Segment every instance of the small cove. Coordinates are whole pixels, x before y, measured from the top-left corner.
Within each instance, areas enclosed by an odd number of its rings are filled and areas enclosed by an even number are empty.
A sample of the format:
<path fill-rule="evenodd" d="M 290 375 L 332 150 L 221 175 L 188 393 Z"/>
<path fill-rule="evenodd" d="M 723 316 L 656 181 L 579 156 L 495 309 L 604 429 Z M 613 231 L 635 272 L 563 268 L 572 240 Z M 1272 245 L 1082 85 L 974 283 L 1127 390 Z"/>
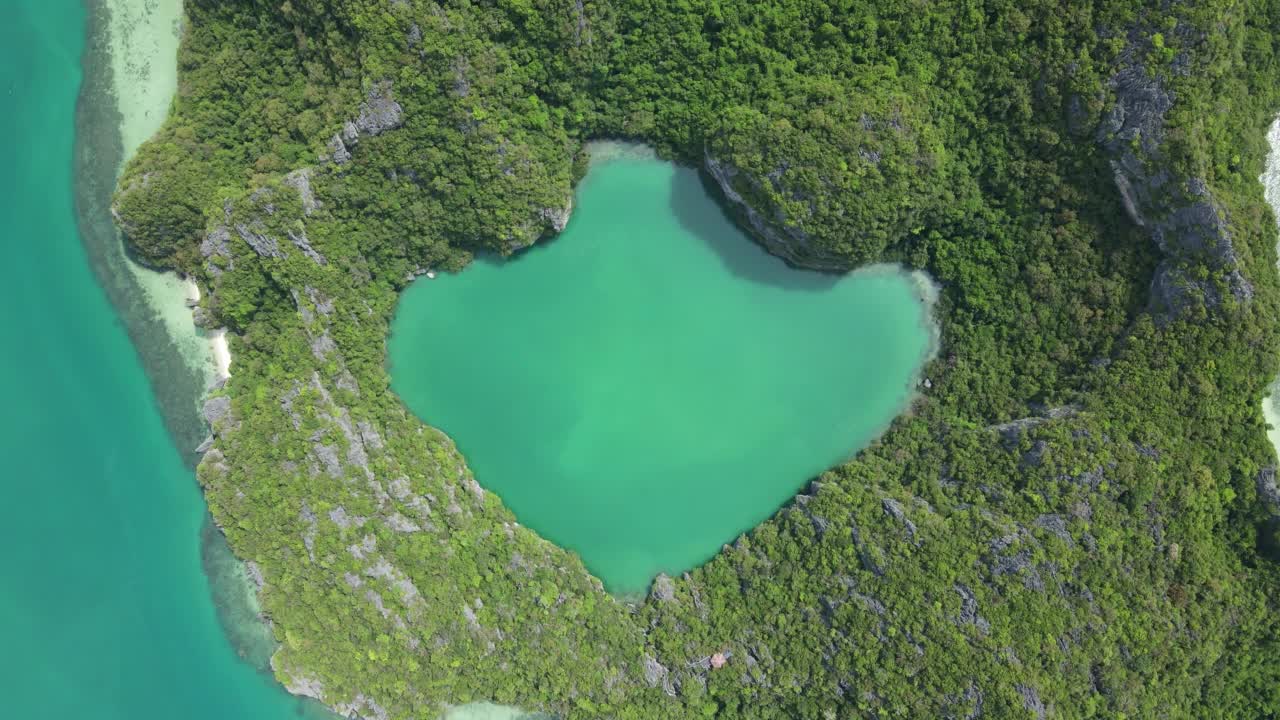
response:
<path fill-rule="evenodd" d="M 864 447 L 908 404 L 920 366 L 934 343 L 924 282 L 894 266 L 877 266 L 841 277 L 796 270 L 767 254 L 735 227 L 704 188 L 696 172 L 616 146 L 596 146 L 591 170 L 578 188 L 574 218 L 561 236 L 507 261 L 481 260 L 462 273 L 418 281 L 405 292 L 393 324 L 390 347 L 393 387 L 417 415 L 453 436 L 481 484 L 500 495 L 521 522 L 579 555 L 611 592 L 642 593 L 656 573 L 690 570 L 782 506 L 806 481 Z"/>

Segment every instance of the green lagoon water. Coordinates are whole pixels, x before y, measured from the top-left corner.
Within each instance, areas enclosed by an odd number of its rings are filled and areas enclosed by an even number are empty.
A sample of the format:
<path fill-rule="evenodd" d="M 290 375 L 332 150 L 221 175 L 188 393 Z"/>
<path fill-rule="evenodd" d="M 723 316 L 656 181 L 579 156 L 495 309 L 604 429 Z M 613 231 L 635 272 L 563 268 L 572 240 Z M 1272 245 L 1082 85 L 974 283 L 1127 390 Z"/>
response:
<path fill-rule="evenodd" d="M 128 303 L 127 275 L 112 265 L 105 247 L 80 240 L 111 231 L 92 192 L 95 172 L 108 184 L 118 162 L 121 144 L 111 119 L 87 126 L 77 155 L 76 119 L 97 117 L 109 98 L 87 98 L 98 107 L 76 106 L 81 86 L 101 71 L 100 62 L 82 66 L 89 16 L 80 0 L 9 0 L 0 30 L 0 136 L 6 137 L 6 161 L 0 173 L 5 259 L 0 265 L 0 459 L 0 546 L 4 549 L 0 572 L 0 680 L 6 717 L 60 720 L 235 720 L 319 717 L 316 711 L 284 693 L 271 678 L 240 658 L 221 627 L 203 566 L 217 564 L 202 550 L 201 533 L 206 514 L 191 471 L 172 439 L 194 425 L 192 371 L 175 358 L 153 316 Z M 163 395 L 184 408 L 167 426 L 143 364 L 150 370 L 169 372 Z M 107 296 L 118 299 L 129 312 L 117 314 Z M 139 338 L 141 357 L 129 340 Z"/>
<path fill-rule="evenodd" d="M 736 229 L 705 190 L 696 173 L 650 157 L 616 153 L 595 163 L 579 188 L 574 216 L 563 235 L 508 262 L 480 261 L 460 274 L 420 280 L 405 291 L 389 341 L 393 386 L 416 414 L 454 437 L 481 484 L 499 494 L 525 525 L 578 554 L 611 591 L 627 594 L 643 591 L 657 572 L 678 573 L 702 563 L 726 543 L 774 512 L 808 480 L 866 445 L 903 409 L 931 342 L 930 321 L 918 280 L 895 268 L 879 267 L 841 277 L 794 270 L 767 254 Z"/>

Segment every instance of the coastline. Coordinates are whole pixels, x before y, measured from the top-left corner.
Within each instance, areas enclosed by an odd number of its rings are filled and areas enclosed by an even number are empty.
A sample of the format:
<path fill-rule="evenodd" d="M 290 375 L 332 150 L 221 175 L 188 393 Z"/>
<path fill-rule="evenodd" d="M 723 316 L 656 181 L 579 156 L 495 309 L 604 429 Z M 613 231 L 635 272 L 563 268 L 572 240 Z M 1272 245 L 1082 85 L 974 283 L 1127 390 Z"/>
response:
<path fill-rule="evenodd" d="M 195 449 L 208 432 L 198 408 L 210 389 L 228 377 L 231 359 L 224 331 L 202 332 L 193 322 L 193 306 L 201 296 L 196 281 L 143 267 L 129 257 L 109 211 L 117 177 L 130 156 L 164 121 L 176 83 L 176 56 L 182 0 L 88 0 L 84 78 L 76 113 L 75 188 L 76 215 L 82 244 L 97 281 L 125 328 L 150 381 L 151 389 L 171 440 L 188 469 L 193 471 L 200 458 Z M 218 618 L 227 639 L 240 657 L 266 675 L 271 673 L 265 661 L 276 648 L 270 626 L 263 621 L 251 570 L 234 555 L 207 513 L 200 543 L 201 559 Z M 175 61 L 161 62 L 159 57 L 172 52 Z"/>
<path fill-rule="evenodd" d="M 177 89 L 177 55 L 183 20 L 182 0 L 104 0 L 106 22 L 100 27 L 108 40 L 111 98 L 115 105 L 120 154 L 115 171 L 117 177 L 138 149 L 162 127 Z M 184 412 L 200 421 L 199 405 L 211 390 L 219 387 L 229 376 L 231 360 L 225 328 L 206 332 L 196 325 L 194 312 L 202 297 L 197 281 L 175 273 L 152 270 L 132 260 L 122 239 L 118 236 L 111 250 L 116 254 L 115 264 L 128 272 L 137 297 L 151 313 L 153 320 L 197 382 L 188 392 L 195 400 Z M 269 622 L 262 614 L 254 572 L 234 554 L 211 518 L 207 517 L 201 535 L 201 559 L 223 630 L 240 657 L 261 672 L 270 673 L 268 661 L 276 646 Z M 152 375 L 153 388 L 159 395 L 169 380 L 163 375 Z M 193 450 L 189 439 L 175 435 L 174 440 L 184 450 Z M 151 350 L 145 345 L 136 345 L 143 356 Z"/>
<path fill-rule="evenodd" d="M 231 355 L 229 349 L 225 328 L 221 328 L 211 332 L 208 337 L 208 341 L 212 358 L 212 371 L 215 382 L 222 382 L 230 377 Z"/>
<path fill-rule="evenodd" d="M 232 360 L 225 328 L 205 331 L 195 325 L 193 310 L 202 297 L 196 280 L 144 267 L 130 258 L 109 211 L 117 177 L 136 150 L 162 126 L 178 83 L 176 56 L 181 30 L 183 0 L 85 0 L 90 16 L 84 65 L 85 79 L 77 112 L 76 186 L 77 214 L 83 243 L 96 277 L 125 326 L 142 361 L 171 438 L 190 470 L 200 462 L 196 449 L 208 433 L 199 409 L 207 393 L 229 379 Z M 207 512 L 200 543 L 202 565 L 223 632 L 240 659 L 272 679 L 280 692 L 303 703 L 300 709 L 307 718 L 335 717 L 322 703 L 290 693 L 276 681 L 269 661 L 278 647 L 268 618 L 263 615 L 258 596 L 262 580 L 256 567 L 239 559 Z M 444 708 L 444 720 L 550 720 L 548 716 L 485 702 Z"/>
<path fill-rule="evenodd" d="M 921 325 L 928 334 L 928 341 L 922 353 L 918 369 L 909 382 L 905 399 L 903 413 L 910 412 L 916 403 L 932 386 L 932 382 L 926 375 L 929 366 L 941 353 L 943 336 L 937 305 L 942 290 L 936 280 L 923 270 L 910 268 L 895 262 L 878 262 L 850 270 L 847 274 L 881 274 L 900 275 L 906 278 L 922 308 Z M 585 142 L 583 146 L 588 156 L 589 165 L 593 167 L 621 160 L 650 160 L 661 159 L 655 148 L 644 143 L 625 139 L 598 139 Z M 1277 213 L 1280 213 L 1280 162 L 1277 158 L 1276 199 Z M 783 258 L 776 256 L 747 229 L 742 231 L 763 249 L 783 262 L 790 263 Z M 1280 143 L 1280 119 L 1272 129 L 1276 132 L 1274 143 Z M 1280 430 L 1277 430 L 1273 440 L 1280 453 Z M 732 216 L 732 208 L 719 201 L 723 210 Z M 1280 428 L 1280 409 L 1276 424 Z M 827 272 L 819 270 L 807 269 L 811 272 Z M 1276 380 L 1280 388 L 1280 377 Z M 1280 397 L 1276 406 L 1280 408 Z"/>
<path fill-rule="evenodd" d="M 183 20 L 182 0 L 106 0 L 110 10 L 107 31 L 109 38 L 113 94 L 120 117 L 118 128 L 122 146 L 121 171 L 142 144 L 156 133 L 164 123 L 177 88 L 177 55 Z M 224 333 L 204 333 L 194 325 L 190 300 L 199 301 L 200 293 L 195 281 L 172 272 L 159 272 L 133 262 L 121 243 L 120 252 L 125 255 L 124 264 L 133 275 L 146 300 L 163 323 L 171 339 L 192 369 L 204 374 L 207 386 L 224 379 L 230 363 Z"/>
<path fill-rule="evenodd" d="M 86 44 L 82 60 L 83 80 L 77 105 L 74 162 L 74 202 L 78 229 L 84 251 L 99 285 L 124 326 L 151 383 L 153 394 L 169 434 L 185 465 L 192 469 L 199 460 L 195 449 L 207 433 L 196 409 L 209 381 L 204 370 L 185 359 L 191 349 L 180 346 L 168 329 L 175 321 L 189 323 L 183 299 L 186 293 L 176 275 L 167 279 L 165 293 L 180 292 L 173 304 L 156 305 L 153 298 L 162 293 L 148 292 L 126 254 L 109 210 L 118 174 L 127 154 L 120 128 L 124 121 L 115 90 L 116 80 L 111 59 L 111 5 L 105 0 L 87 0 Z"/>

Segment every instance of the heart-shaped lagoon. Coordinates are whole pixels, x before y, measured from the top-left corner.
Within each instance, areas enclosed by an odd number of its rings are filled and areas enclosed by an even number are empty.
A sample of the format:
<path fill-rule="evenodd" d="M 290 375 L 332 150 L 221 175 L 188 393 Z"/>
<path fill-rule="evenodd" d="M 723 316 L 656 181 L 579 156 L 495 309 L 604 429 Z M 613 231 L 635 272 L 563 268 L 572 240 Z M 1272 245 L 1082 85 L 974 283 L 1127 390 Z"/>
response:
<path fill-rule="evenodd" d="M 903 408 L 931 340 L 929 313 L 915 278 L 895 268 L 876 267 L 841 277 L 796 270 L 764 252 L 728 220 L 692 170 L 634 154 L 597 159 L 577 190 L 576 212 L 563 235 L 508 262 L 478 261 L 462 273 L 414 283 L 402 296 L 390 342 L 393 386 L 415 414 L 454 437 L 480 484 L 498 493 L 525 525 L 578 554 L 613 593 L 642 592 L 658 572 L 678 573 L 708 560 L 720 547 L 773 513 L 812 477 L 863 447 Z"/>

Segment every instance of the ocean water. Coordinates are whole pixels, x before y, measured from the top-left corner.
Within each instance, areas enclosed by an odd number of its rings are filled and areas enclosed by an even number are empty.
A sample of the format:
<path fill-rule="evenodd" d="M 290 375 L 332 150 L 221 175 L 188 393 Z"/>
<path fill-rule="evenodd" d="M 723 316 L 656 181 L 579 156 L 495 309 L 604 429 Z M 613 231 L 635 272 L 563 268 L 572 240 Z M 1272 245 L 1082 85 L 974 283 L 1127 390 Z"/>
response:
<path fill-rule="evenodd" d="M 0 181 L 6 259 L 0 266 L 0 394 L 5 403 L 0 418 L 0 541 L 5 549 L 0 571 L 0 672 L 7 716 L 56 720 L 286 718 L 321 715 L 283 692 L 268 675 L 241 659 L 219 623 L 202 560 L 201 534 L 206 514 L 191 471 L 189 439 L 201 432 L 191 410 L 203 379 L 166 344 L 162 322 L 137 299 L 104 248 L 110 225 L 103 217 L 102 188 L 109 188 L 121 151 L 118 129 L 101 107 L 76 106 L 80 88 L 102 69 L 81 60 L 94 39 L 85 37 L 90 16 L 79 0 L 10 0 L 0 31 L 0 129 L 9 146 Z M 156 395 L 143 364 L 156 380 L 165 391 Z M 124 314 L 117 314 L 108 298 L 118 299 Z M 131 336 L 146 352 L 136 353 Z"/>
<path fill-rule="evenodd" d="M 482 261 L 456 275 L 420 279 L 406 291 L 391 329 L 390 356 L 393 387 L 418 416 L 453 436 L 481 484 L 499 494 L 525 525 L 578 554 L 611 591 L 626 595 L 644 591 L 657 572 L 677 573 L 696 566 L 778 509 L 811 478 L 865 446 L 905 407 L 932 342 L 929 311 L 916 278 L 889 266 L 839 276 L 794 270 L 763 251 L 730 222 L 691 170 L 615 148 L 599 156 L 578 190 L 575 213 L 563 235 L 508 262 Z"/>
<path fill-rule="evenodd" d="M 6 107 L 0 125 L 12 149 L 0 174 L 0 199 L 8 258 L 0 266 L 0 392 L 6 404 L 0 416 L 0 538 L 6 550 L 0 569 L 0 669 L 7 716 L 56 720 L 282 719 L 333 720 L 319 704 L 287 695 L 266 669 L 274 641 L 259 619 L 243 569 L 209 519 L 193 476 L 194 447 L 206 434 L 195 408 L 210 379 L 208 343 L 190 326 L 190 312 L 182 306 L 188 290 L 175 275 L 154 273 L 129 262 L 109 216 L 109 198 L 122 161 L 161 124 L 176 82 L 176 48 L 181 0 L 13 0 L 0 27 L 0 88 Z M 449 710 L 448 720 L 523 720 L 530 717 L 513 708 L 480 703 Z"/>

